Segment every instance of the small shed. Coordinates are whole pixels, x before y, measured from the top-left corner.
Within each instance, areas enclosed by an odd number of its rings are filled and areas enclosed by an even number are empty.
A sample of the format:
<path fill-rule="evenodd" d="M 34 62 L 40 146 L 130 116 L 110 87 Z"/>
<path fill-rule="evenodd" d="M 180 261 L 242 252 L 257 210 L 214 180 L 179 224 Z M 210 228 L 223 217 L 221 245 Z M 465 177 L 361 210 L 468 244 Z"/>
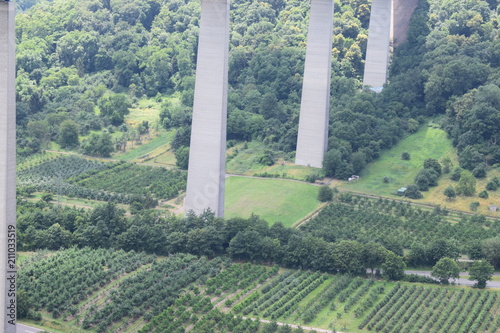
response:
<path fill-rule="evenodd" d="M 499 211 L 498 210 L 498 206 L 496 205 L 490 205 L 490 211 L 495 212 Z"/>
<path fill-rule="evenodd" d="M 406 187 L 403 187 L 397 190 L 397 195 L 402 196 L 404 196 L 407 189 Z"/>

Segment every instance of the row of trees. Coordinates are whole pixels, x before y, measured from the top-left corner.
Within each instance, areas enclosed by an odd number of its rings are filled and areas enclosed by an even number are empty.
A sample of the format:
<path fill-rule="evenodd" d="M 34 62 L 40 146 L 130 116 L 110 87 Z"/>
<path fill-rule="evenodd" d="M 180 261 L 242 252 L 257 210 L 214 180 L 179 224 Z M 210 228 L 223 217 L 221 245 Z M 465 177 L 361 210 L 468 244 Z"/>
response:
<path fill-rule="evenodd" d="M 440 259 L 433 268 L 430 275 L 440 280 L 441 283 L 448 284 L 450 279 L 455 280 L 459 278 L 460 268 L 456 261 L 450 258 L 444 258 Z M 485 288 L 488 280 L 491 280 L 494 271 L 494 267 L 488 262 L 484 260 L 476 261 L 472 263 L 469 269 L 469 280 L 477 281 L 476 287 L 480 288 Z"/>
<path fill-rule="evenodd" d="M 227 254 L 233 259 L 257 262 L 276 263 L 287 267 L 365 275 L 367 268 L 382 268 L 389 279 L 402 279 L 405 263 L 402 258 L 378 244 L 374 243 L 365 244 L 351 240 L 341 240 L 334 242 L 306 234 L 298 230 L 286 228 L 279 222 L 270 227 L 255 215 L 248 219 L 234 218 L 226 220 L 215 218 L 212 212 L 206 212 L 199 216 L 188 214 L 187 218 L 161 217 L 152 211 L 145 211 L 130 218 L 125 218 L 125 212 L 111 203 L 97 207 L 89 212 L 80 209 L 56 207 L 50 206 L 43 210 L 37 208 L 48 204 L 19 202 L 18 237 L 20 250 L 31 250 L 44 248 L 55 249 L 76 245 L 82 247 L 87 246 L 95 248 L 120 248 L 164 255 L 181 252 L 212 257 Z"/>

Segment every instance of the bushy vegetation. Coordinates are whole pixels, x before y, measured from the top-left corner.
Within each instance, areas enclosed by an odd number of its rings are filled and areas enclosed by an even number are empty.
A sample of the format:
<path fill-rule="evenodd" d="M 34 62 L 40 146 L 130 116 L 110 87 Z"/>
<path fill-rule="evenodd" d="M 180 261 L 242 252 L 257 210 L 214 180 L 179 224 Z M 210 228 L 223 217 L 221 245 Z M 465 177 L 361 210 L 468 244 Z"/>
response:
<path fill-rule="evenodd" d="M 498 1 L 443 1 L 427 0 L 420 2 L 410 24 L 408 35 L 408 43 L 399 46 L 396 50 L 393 64 L 391 68 L 391 83 L 383 93 L 394 102 L 399 102 L 411 110 L 412 114 L 429 115 L 444 115 L 443 126 L 453 140 L 453 145 L 458 149 L 460 166 L 471 171 L 480 164 L 493 165 L 500 162 L 498 143 L 499 128 L 498 123 L 498 85 L 498 30 L 496 26 Z M 477 127 L 479 119 L 482 125 Z"/>

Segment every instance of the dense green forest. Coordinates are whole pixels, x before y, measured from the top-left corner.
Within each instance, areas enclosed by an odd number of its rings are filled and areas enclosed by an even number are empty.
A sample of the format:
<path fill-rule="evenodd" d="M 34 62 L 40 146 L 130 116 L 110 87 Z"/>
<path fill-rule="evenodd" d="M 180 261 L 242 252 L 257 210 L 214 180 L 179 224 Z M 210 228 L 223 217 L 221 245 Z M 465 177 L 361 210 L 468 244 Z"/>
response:
<path fill-rule="evenodd" d="M 193 93 L 200 3 L 196 1 L 174 1 L 144 0 L 131 2 L 102 0 L 56 1 L 18 1 L 21 11 L 17 18 L 17 62 L 18 142 L 20 154 L 29 154 L 43 149 L 50 140 L 59 142 L 62 147 L 78 148 L 86 154 L 107 156 L 135 133 L 148 130 L 142 125 L 129 129 L 124 121 L 130 107 L 145 96 L 161 101 L 163 97 L 179 94 L 182 104 L 173 106 L 167 99 L 162 105 L 159 124 L 168 129 L 178 129 L 172 146 L 179 148 L 189 145 L 190 121 Z M 331 121 L 326 173 L 342 179 L 360 171 L 366 163 L 378 157 L 380 151 L 391 146 L 407 133 L 413 133 L 426 117 L 438 115 L 460 153 L 462 167 L 471 170 L 500 163 L 498 63 L 499 54 L 497 1 L 421 1 L 411 22 L 407 42 L 397 48 L 391 68 L 390 83 L 382 94 L 360 92 L 369 23 L 369 0 L 336 0 L 335 5 L 335 27 L 333 45 Z M 308 22 L 308 2 L 287 0 L 243 1 L 232 1 L 230 53 L 228 139 L 264 141 L 270 149 L 294 155 Z M 125 134 L 112 140 L 108 134 L 119 131 Z M 82 143 L 78 136 L 86 136 Z"/>

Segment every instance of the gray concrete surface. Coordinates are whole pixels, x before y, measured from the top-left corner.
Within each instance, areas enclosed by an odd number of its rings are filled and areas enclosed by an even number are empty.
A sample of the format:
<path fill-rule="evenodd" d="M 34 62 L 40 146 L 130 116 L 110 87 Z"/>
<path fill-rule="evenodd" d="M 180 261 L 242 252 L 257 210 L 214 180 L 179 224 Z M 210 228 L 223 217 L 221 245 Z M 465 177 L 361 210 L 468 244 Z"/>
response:
<path fill-rule="evenodd" d="M 392 0 L 373 0 L 372 2 L 370 22 L 364 73 L 363 85 L 372 87 L 376 91 L 380 91 L 387 80 L 387 73 L 389 61 L 390 49 L 390 39 L 392 20 Z"/>
<path fill-rule="evenodd" d="M 17 324 L 17 328 L 16 333 L 33 333 L 42 332 L 43 330 L 33 327 L 21 324 Z"/>
<path fill-rule="evenodd" d="M 4 333 L 13 333 L 17 330 L 15 326 L 16 314 L 15 305 L 16 280 L 17 276 L 15 259 L 16 243 L 15 235 L 16 203 L 16 168 L 15 112 L 15 6 L 15 2 L 0 2 L 0 280 L 2 284 L 0 288 L 0 300 L 2 307 L 0 314 L 0 330 Z"/>
<path fill-rule="evenodd" d="M 303 85 L 301 103 L 299 126 L 295 163 L 301 165 L 321 168 L 327 147 L 329 119 L 330 92 L 332 50 L 333 18 L 334 7 L 333 0 L 312 0 L 308 33 Z"/>
<path fill-rule="evenodd" d="M 200 26 L 194 100 L 192 127 L 186 196 L 184 206 L 186 213 L 191 210 L 198 214 L 209 208 L 222 218 L 224 214 L 225 158 L 226 140 L 227 108 L 228 74 L 229 36 L 229 0 L 203 0 Z"/>

